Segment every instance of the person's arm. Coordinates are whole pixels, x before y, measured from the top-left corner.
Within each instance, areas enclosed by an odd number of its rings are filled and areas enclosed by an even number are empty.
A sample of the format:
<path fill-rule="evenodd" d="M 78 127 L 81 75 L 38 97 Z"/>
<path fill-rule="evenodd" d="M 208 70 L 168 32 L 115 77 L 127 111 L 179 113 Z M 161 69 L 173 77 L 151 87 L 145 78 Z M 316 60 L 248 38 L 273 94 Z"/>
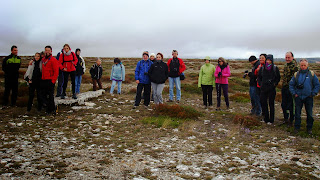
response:
<path fill-rule="evenodd" d="M 312 94 L 311 92 L 312 96 L 316 96 L 318 93 L 320 89 L 320 85 L 318 77 L 315 75 L 314 74 L 313 82 L 313 86 L 314 86 L 312 90 Z"/>
<path fill-rule="evenodd" d="M 275 86 L 276 87 L 280 81 L 281 78 L 279 69 L 280 68 L 276 67 L 276 73 Z"/>
<path fill-rule="evenodd" d="M 111 81 L 112 79 L 112 77 L 114 69 L 114 65 L 113 65 L 111 70 L 110 79 Z"/>
<path fill-rule="evenodd" d="M 217 69 L 220 69 L 218 65 L 216 69 L 214 74 L 215 77 L 218 78 L 218 74 L 219 74 L 219 72 L 222 72 Z M 219 72 L 218 71 L 219 71 Z"/>
<path fill-rule="evenodd" d="M 6 74 L 6 71 L 7 63 L 6 63 L 8 59 L 8 57 L 5 57 L 3 60 L 2 65 L 2 69 Z"/>
<path fill-rule="evenodd" d="M 84 59 L 80 56 L 81 59 L 83 63 L 83 73 L 85 73 L 86 69 L 85 63 Z"/>
<path fill-rule="evenodd" d="M 201 87 L 202 77 L 203 71 L 203 67 L 202 65 L 199 72 L 198 83 L 198 87 L 200 88 Z"/>
<path fill-rule="evenodd" d="M 289 90 L 293 96 L 294 95 L 296 97 L 297 97 L 297 93 L 295 87 L 296 87 L 296 83 L 295 76 L 293 76 L 289 82 Z"/>
<path fill-rule="evenodd" d="M 125 66 L 121 64 L 122 68 L 122 81 L 125 81 Z"/>
<path fill-rule="evenodd" d="M 148 75 L 151 76 L 154 68 L 154 65 L 152 64 L 148 71 Z"/>
<path fill-rule="evenodd" d="M 50 60 L 52 61 L 53 75 L 52 79 L 52 83 L 55 84 L 56 80 L 58 79 L 59 73 L 59 67 L 58 62 L 53 56 L 54 60 Z"/>
<path fill-rule="evenodd" d="M 166 79 L 168 79 L 168 75 L 169 75 L 168 71 L 168 67 L 166 63 L 164 63 L 165 67 L 165 73 Z"/>
<path fill-rule="evenodd" d="M 140 61 L 139 61 L 136 66 L 135 73 L 135 77 L 136 83 L 139 83 L 139 79 L 140 65 Z"/>
<path fill-rule="evenodd" d="M 76 67 L 78 62 L 78 58 L 77 58 L 75 53 L 73 52 L 70 53 L 73 55 L 73 63 L 74 67 Z"/>
<path fill-rule="evenodd" d="M 186 70 L 186 66 L 182 59 L 179 59 L 180 63 L 179 61 L 180 65 L 179 69 L 180 73 L 180 74 Z"/>

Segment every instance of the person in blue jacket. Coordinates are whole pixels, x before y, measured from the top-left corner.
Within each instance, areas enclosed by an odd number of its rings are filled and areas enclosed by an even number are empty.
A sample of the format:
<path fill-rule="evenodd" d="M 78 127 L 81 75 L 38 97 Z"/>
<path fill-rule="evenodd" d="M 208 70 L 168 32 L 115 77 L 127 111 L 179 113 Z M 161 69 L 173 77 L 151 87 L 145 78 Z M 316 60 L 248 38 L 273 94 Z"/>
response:
<path fill-rule="evenodd" d="M 121 89 L 122 81 L 125 81 L 125 68 L 123 64 L 122 64 L 120 59 L 119 58 L 115 58 L 114 61 L 114 65 L 112 67 L 111 73 L 110 80 L 112 80 L 112 86 L 111 84 L 110 94 L 113 94 L 114 90 L 116 84 L 118 84 L 118 87 L 117 94 L 121 94 Z"/>
<path fill-rule="evenodd" d="M 138 62 L 135 71 L 135 78 L 137 85 L 137 89 L 135 102 L 134 107 L 135 108 L 140 105 L 141 99 L 141 95 L 143 88 L 144 90 L 144 104 L 147 108 L 149 105 L 150 101 L 151 83 L 148 73 L 149 70 L 152 64 L 153 64 L 151 60 L 149 60 L 149 56 L 148 53 L 144 52 L 143 55 L 143 59 Z"/>
<path fill-rule="evenodd" d="M 304 103 L 307 115 L 307 132 L 308 134 L 312 134 L 312 128 L 314 120 L 312 113 L 313 107 L 313 97 L 316 96 L 319 91 L 320 87 L 320 85 L 319 81 L 317 77 L 313 71 L 309 70 L 308 66 L 308 62 L 305 58 L 300 61 L 300 70 L 294 74 L 292 78 L 289 83 L 289 89 L 291 93 L 295 98 L 295 125 L 294 123 L 295 128 L 294 133 L 298 133 L 300 131 L 301 123 L 301 110 Z"/>

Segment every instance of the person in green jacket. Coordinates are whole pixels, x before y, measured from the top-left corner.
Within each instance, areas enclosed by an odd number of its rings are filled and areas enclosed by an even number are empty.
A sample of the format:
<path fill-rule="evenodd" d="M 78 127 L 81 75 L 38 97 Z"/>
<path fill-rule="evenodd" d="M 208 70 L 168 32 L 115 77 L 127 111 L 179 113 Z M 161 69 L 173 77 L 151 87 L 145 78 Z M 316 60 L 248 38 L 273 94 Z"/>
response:
<path fill-rule="evenodd" d="M 211 64 L 210 63 L 210 57 L 208 56 L 206 56 L 204 60 L 205 60 L 205 64 L 201 66 L 200 73 L 199 71 L 198 85 L 199 89 L 200 87 L 202 88 L 203 96 L 203 100 L 204 108 L 207 108 L 209 102 L 209 107 L 212 107 L 212 95 L 213 87 L 215 87 L 214 79 L 215 79 L 214 75 L 215 71 L 215 66 Z"/>

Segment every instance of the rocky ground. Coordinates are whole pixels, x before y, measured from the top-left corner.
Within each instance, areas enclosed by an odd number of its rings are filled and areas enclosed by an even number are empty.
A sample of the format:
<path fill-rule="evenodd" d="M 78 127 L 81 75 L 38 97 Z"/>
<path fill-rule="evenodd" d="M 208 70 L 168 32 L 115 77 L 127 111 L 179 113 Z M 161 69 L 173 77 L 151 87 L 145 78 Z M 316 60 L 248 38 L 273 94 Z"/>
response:
<path fill-rule="evenodd" d="M 247 100 L 248 96 L 242 89 L 246 89 L 247 82 L 236 77 L 231 81 L 230 96 L 236 97 L 241 95 L 245 99 L 231 99 L 231 109 L 219 111 L 212 109 L 203 109 L 201 96 L 196 87 L 198 62 L 189 62 L 187 67 L 192 67 L 182 88 L 187 90 L 182 92 L 182 100 L 179 105 L 191 107 L 203 115 L 198 118 L 187 120 L 175 127 L 164 124 L 160 125 L 145 122 L 150 118 L 157 118 L 153 106 L 133 108 L 134 90 L 136 85 L 132 82 L 123 83 L 123 94 L 111 96 L 108 92 L 109 85 L 105 83 L 106 93 L 98 97 L 87 99 L 79 104 L 75 103 L 71 105 L 59 105 L 57 116 L 48 116 L 33 109 L 29 115 L 25 115 L 26 107 L 13 107 L 0 110 L 0 160 L 0 179 L 157 179 L 320 179 L 320 162 L 319 158 L 320 146 L 319 135 L 307 136 L 303 133 L 296 135 L 291 133 L 292 129 L 281 125 L 282 118 L 280 102 L 276 101 L 276 120 L 275 125 L 267 125 L 260 122 L 260 118 L 248 116 L 250 109 L 250 104 Z M 237 123 L 237 117 L 254 120 L 256 125 L 251 128 Z M 316 99 L 314 110 L 316 133 L 319 128 L 319 116 L 320 108 Z M 245 65 L 238 64 L 233 66 L 235 76 L 241 76 Z M 134 65 L 128 65 L 128 77 L 132 77 Z M 91 84 L 83 84 L 82 90 L 87 91 L 91 89 Z M 164 92 L 165 100 L 168 96 L 168 89 L 166 85 Z M 57 102 L 61 102 L 58 97 Z"/>

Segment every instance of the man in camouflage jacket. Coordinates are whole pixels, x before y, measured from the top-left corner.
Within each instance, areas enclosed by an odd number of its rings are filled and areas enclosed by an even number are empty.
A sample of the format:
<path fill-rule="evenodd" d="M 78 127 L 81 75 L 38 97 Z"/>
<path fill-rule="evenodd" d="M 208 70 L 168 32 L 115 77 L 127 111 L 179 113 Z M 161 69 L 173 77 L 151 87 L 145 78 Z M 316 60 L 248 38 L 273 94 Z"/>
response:
<path fill-rule="evenodd" d="M 284 119 L 284 123 L 288 124 L 291 127 L 294 120 L 294 100 L 292 95 L 289 90 L 289 83 L 292 78 L 294 74 L 294 73 L 298 71 L 298 66 L 296 61 L 292 52 L 287 52 L 285 56 L 286 63 L 284 66 L 284 70 L 282 88 L 281 92 L 282 96 L 282 101 L 281 106 L 283 111 Z M 290 114 L 290 118 L 289 116 Z"/>

